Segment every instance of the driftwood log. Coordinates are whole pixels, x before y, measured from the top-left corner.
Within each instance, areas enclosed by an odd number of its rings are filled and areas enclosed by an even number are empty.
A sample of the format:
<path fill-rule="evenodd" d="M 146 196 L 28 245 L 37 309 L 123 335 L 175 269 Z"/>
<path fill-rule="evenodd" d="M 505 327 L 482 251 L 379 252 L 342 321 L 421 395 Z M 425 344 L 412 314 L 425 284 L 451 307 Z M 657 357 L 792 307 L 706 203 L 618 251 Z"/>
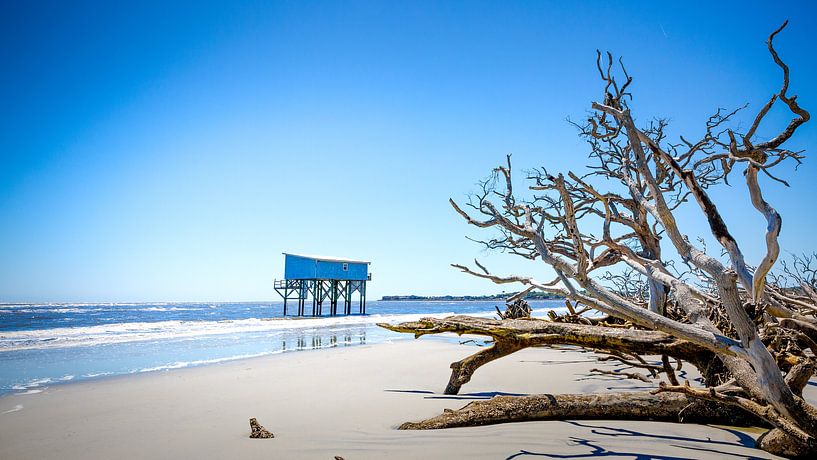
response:
<path fill-rule="evenodd" d="M 458 410 L 447 410 L 442 414 L 424 421 L 403 423 L 399 428 L 405 430 L 437 429 L 498 424 L 502 423 L 553 420 L 623 419 L 720 424 L 739 426 L 768 426 L 765 422 L 744 411 L 736 410 L 732 407 L 694 399 L 675 393 L 664 393 L 657 395 L 647 392 L 584 394 L 546 394 L 523 396 L 497 396 L 489 400 L 472 402 Z"/>

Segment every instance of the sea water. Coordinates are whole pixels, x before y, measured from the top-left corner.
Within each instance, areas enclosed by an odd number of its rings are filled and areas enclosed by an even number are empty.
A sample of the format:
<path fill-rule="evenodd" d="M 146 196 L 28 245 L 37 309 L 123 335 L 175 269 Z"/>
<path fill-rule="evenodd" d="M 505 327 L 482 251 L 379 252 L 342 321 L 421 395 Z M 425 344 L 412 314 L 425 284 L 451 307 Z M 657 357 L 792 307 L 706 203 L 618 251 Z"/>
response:
<path fill-rule="evenodd" d="M 307 317 L 282 317 L 282 302 L 208 303 L 0 304 L 0 395 L 11 393 L 37 393 L 57 383 L 136 373 L 160 371 L 294 351 L 312 350 L 411 339 L 412 335 L 395 333 L 379 327 L 375 323 L 410 321 L 428 316 L 439 317 L 461 314 L 489 317 L 496 315 L 495 306 L 502 305 L 501 301 L 437 302 L 412 301 L 369 301 L 366 315 Z M 533 301 L 534 316 L 541 316 L 551 309 L 561 311 L 564 305 L 562 301 Z M 352 312 L 359 310 L 355 302 Z"/>

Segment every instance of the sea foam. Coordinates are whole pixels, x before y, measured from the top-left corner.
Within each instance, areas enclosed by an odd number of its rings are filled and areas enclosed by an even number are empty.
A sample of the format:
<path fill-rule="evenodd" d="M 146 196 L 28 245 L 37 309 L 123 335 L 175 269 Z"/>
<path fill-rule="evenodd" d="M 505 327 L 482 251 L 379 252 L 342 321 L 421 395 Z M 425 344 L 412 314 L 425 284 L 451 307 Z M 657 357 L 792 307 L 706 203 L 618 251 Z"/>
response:
<path fill-rule="evenodd" d="M 452 312 L 436 313 L 392 315 L 376 315 L 309 318 L 256 318 L 215 321 L 189 321 L 175 320 L 151 322 L 137 322 L 106 324 L 82 327 L 69 327 L 33 330 L 11 331 L 0 333 L 0 352 L 34 349 L 86 346 L 152 340 L 196 338 L 211 335 L 268 332 L 283 330 L 310 330 L 325 328 L 372 324 L 382 322 L 416 321 L 423 317 L 445 317 L 455 314 Z M 491 312 L 483 312 L 479 316 L 491 316 Z"/>

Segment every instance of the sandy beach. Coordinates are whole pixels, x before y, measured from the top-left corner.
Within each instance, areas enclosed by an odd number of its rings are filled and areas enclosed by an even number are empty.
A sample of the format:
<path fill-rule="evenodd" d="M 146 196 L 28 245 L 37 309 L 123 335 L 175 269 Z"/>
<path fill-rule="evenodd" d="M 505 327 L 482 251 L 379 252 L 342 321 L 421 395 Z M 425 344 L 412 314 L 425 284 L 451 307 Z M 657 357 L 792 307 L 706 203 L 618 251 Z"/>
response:
<path fill-rule="evenodd" d="M 0 459 L 157 458 L 236 458 L 331 459 L 338 455 L 348 460 L 390 458 L 398 459 L 505 458 L 581 458 L 595 454 L 613 458 L 746 458 L 775 458 L 750 446 L 760 430 L 666 423 L 614 421 L 535 422 L 433 431 L 399 431 L 394 428 L 404 421 L 417 420 L 500 393 L 514 394 L 605 391 L 637 388 L 639 383 L 589 375 L 589 368 L 602 367 L 593 354 L 570 350 L 528 349 L 483 367 L 457 396 L 442 395 L 451 362 L 474 352 L 475 348 L 432 338 L 354 347 L 291 353 L 214 365 L 53 386 L 38 394 L 0 397 Z M 276 436 L 272 440 L 249 439 L 249 417 L 255 417 Z"/>

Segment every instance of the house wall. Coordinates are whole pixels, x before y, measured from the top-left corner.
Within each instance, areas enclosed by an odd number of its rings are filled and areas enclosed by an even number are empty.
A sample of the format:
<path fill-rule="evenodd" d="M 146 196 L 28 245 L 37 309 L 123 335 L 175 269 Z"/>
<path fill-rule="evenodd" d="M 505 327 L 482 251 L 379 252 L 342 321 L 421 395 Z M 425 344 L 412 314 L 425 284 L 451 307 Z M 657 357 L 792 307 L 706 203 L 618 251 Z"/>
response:
<path fill-rule="evenodd" d="M 348 263 L 348 269 L 344 271 L 342 262 L 317 261 L 317 277 L 320 279 L 356 280 L 366 280 L 368 272 L 368 264 L 352 263 Z"/>
<path fill-rule="evenodd" d="M 285 259 L 285 279 L 327 279 L 350 280 L 366 280 L 368 275 L 368 264 L 364 263 L 347 263 L 348 268 L 345 272 L 343 269 L 344 262 L 324 261 L 286 254 Z"/>
<path fill-rule="evenodd" d="M 289 255 L 285 255 L 285 279 L 317 279 L 317 260 Z"/>

